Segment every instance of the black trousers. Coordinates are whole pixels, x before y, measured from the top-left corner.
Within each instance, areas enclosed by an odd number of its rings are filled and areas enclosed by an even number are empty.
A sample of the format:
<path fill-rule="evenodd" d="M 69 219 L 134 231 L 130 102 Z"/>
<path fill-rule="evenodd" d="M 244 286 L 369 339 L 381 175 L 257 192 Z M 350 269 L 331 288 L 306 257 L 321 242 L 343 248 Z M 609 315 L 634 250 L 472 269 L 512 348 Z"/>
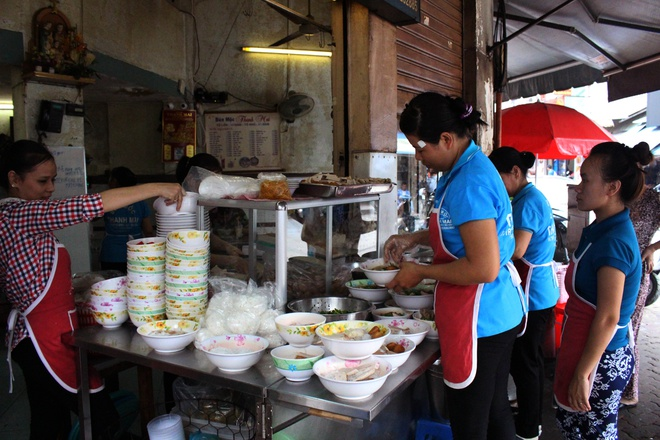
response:
<path fill-rule="evenodd" d="M 477 369 L 475 378 L 469 386 L 463 389 L 455 389 L 445 386 L 449 416 L 454 440 L 515 440 L 514 420 L 510 409 L 507 390 L 512 348 L 517 334 L 520 330 L 520 325 L 510 330 L 493 336 L 477 339 Z"/>
<path fill-rule="evenodd" d="M 78 413 L 78 405 L 77 394 L 68 392 L 56 381 L 46 369 L 38 355 L 30 338 L 24 338 L 12 352 L 12 358 L 20 367 L 25 378 L 30 410 L 30 440 L 66 439 L 71 431 L 71 412 Z M 103 390 L 90 395 L 92 419 L 93 438 L 101 440 L 112 439 L 114 434 L 119 428 L 119 415 L 107 391 Z"/>
<path fill-rule="evenodd" d="M 523 336 L 516 339 L 512 352 L 511 369 L 511 375 L 515 383 L 518 406 L 518 415 L 515 420 L 517 435 L 526 438 L 532 438 L 539 435 L 538 429 L 542 422 L 542 411 L 544 392 L 544 358 L 542 349 L 547 323 L 553 312 L 553 308 L 528 312 L 527 328 Z"/>

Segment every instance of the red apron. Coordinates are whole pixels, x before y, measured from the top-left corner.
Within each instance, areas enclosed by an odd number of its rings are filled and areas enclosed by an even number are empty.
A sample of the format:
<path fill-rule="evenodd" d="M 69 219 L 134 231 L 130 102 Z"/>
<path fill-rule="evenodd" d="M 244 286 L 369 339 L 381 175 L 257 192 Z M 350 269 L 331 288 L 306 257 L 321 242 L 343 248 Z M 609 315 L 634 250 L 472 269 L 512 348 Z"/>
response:
<path fill-rule="evenodd" d="M 565 285 L 569 297 L 565 307 L 562 332 L 562 342 L 557 356 L 554 386 L 554 396 L 559 406 L 568 411 L 573 412 L 578 412 L 568 405 L 568 388 L 587 342 L 592 323 L 596 313 L 596 306 L 577 294 L 575 290 L 575 275 L 580 261 L 591 245 L 591 242 L 579 257 L 573 256 L 566 272 Z M 598 363 L 589 376 L 590 388 L 589 395 L 592 388 Z M 617 330 L 622 327 L 618 326 L 610 337 L 613 337 Z M 568 334 L 571 338 L 563 338 L 564 334 Z"/>
<path fill-rule="evenodd" d="M 71 282 L 70 257 L 63 245 L 58 245 L 52 272 L 44 291 L 23 314 L 28 332 L 35 348 L 45 367 L 59 384 L 69 392 L 76 393 L 78 389 L 77 360 L 77 353 L 74 347 L 63 344 L 61 340 L 61 335 L 72 331 L 78 328 L 78 322 Z M 97 392 L 103 389 L 103 384 L 97 373 L 93 369 L 90 373 L 90 392 Z"/>
<path fill-rule="evenodd" d="M 441 356 L 445 383 L 452 388 L 459 389 L 465 388 L 471 384 L 476 374 L 477 362 L 477 324 L 480 298 L 483 288 L 483 284 L 473 285 L 456 285 L 438 281 L 435 287 L 435 322 L 437 327 L 441 349 Z M 432 211 L 429 222 L 430 243 L 434 251 L 433 264 L 447 264 L 459 258 L 449 252 L 444 245 L 442 234 L 438 221 L 438 208 Z M 516 272 L 511 264 L 510 271 Z"/>

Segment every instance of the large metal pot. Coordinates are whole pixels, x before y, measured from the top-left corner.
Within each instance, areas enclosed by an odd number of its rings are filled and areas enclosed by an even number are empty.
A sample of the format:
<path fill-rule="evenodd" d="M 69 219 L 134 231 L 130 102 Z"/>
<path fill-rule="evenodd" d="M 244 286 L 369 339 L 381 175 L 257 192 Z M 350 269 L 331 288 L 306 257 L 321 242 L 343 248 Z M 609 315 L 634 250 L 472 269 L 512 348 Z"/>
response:
<path fill-rule="evenodd" d="M 326 317 L 326 322 L 346 320 L 367 320 L 373 307 L 370 302 L 358 298 L 342 297 L 315 297 L 295 300 L 291 301 L 287 304 L 287 309 L 292 312 L 306 312 L 319 313 Z M 331 313 L 334 311 L 345 311 L 348 313 Z"/>

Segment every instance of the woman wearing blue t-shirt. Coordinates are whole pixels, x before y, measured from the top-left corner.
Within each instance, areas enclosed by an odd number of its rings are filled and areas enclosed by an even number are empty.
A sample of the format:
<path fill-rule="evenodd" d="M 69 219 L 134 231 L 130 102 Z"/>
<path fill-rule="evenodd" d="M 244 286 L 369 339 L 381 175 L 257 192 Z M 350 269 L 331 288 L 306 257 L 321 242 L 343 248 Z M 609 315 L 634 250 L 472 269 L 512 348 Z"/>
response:
<path fill-rule="evenodd" d="M 396 290 L 416 286 L 422 279 L 435 279 L 435 319 L 438 329 L 449 416 L 454 440 L 511 439 L 515 438 L 515 429 L 508 401 L 507 388 L 511 352 L 516 335 L 521 328 L 524 309 L 520 280 L 510 260 L 515 245 L 510 201 L 497 170 L 472 139 L 472 133 L 480 121 L 480 113 L 459 98 L 453 98 L 436 93 L 423 93 L 412 99 L 401 114 L 400 128 L 415 149 L 415 157 L 426 166 L 443 173 L 437 184 L 434 206 L 429 221 L 429 230 L 390 237 L 385 245 L 385 259 L 400 262 L 401 270 L 387 287 Z M 402 261 L 403 252 L 419 244 L 431 245 L 434 251 L 433 265 L 421 265 Z"/>
<path fill-rule="evenodd" d="M 105 228 L 105 235 L 101 246 L 100 259 L 101 268 L 105 270 L 118 270 L 126 273 L 127 257 L 126 243 L 134 239 L 153 236 L 154 232 L 150 218 L 150 210 L 148 205 L 144 200 L 107 213 L 103 217 Z M 110 172 L 109 189 L 135 186 L 138 182 L 134 173 L 126 167 L 116 167 Z"/>
<path fill-rule="evenodd" d="M 544 381 L 544 359 L 542 347 L 547 323 L 553 313 L 553 309 L 559 297 L 559 288 L 553 267 L 553 259 L 556 242 L 556 232 L 550 204 L 542 193 L 531 183 L 527 180 L 527 171 L 535 164 L 535 155 L 529 152 L 519 152 L 511 147 L 502 147 L 493 151 L 489 157 L 500 174 L 512 202 L 515 248 L 512 259 L 520 275 L 528 303 L 528 314 L 525 333 L 516 340 L 513 349 L 511 363 L 511 374 L 515 382 L 519 412 L 516 418 L 516 433 L 520 439 L 536 439 L 540 434 Z"/>
<path fill-rule="evenodd" d="M 642 262 L 634 229 L 626 206 L 638 198 L 644 187 L 644 174 L 637 162 L 643 161 L 638 148 L 631 149 L 614 141 L 596 145 L 580 169 L 582 182 L 575 188 L 578 210 L 595 212 L 595 221 L 584 229 L 566 274 L 565 282 L 569 297 L 566 305 L 561 347 L 558 354 L 555 373 L 554 392 L 558 405 L 557 422 L 565 438 L 595 439 L 617 438 L 617 419 L 621 395 L 633 371 L 634 359 L 631 343 L 630 318 L 634 310 L 642 273 Z"/>

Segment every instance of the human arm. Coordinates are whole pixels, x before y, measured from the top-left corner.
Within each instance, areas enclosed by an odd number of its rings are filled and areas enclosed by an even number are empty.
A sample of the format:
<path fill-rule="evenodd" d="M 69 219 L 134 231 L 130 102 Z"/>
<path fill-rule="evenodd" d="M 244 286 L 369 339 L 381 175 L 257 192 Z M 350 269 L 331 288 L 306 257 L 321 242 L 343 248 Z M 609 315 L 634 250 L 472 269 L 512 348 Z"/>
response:
<path fill-rule="evenodd" d="M 650 274 L 654 269 L 654 259 L 653 257 L 655 252 L 660 249 L 660 240 L 651 244 L 644 249 L 641 256 L 643 264 L 646 269 L 646 274 Z"/>
<path fill-rule="evenodd" d="M 625 279 L 625 274 L 620 270 L 610 266 L 602 266 L 597 273 L 597 306 L 595 315 L 591 325 L 587 341 L 568 388 L 568 402 L 571 407 L 580 411 L 589 411 L 591 408 L 589 404 L 590 376 L 599 362 L 615 331 L 620 315 Z"/>
<path fill-rule="evenodd" d="M 402 262 L 400 271 L 394 279 L 386 286 L 391 289 L 398 290 L 415 286 L 423 279 L 433 279 L 448 283 L 459 285 L 468 285 L 492 282 L 497 278 L 500 268 L 498 236 L 494 219 L 487 219 L 467 222 L 459 226 L 459 231 L 465 250 L 465 256 L 445 264 L 438 264 L 424 265 L 408 262 Z"/>
<path fill-rule="evenodd" d="M 219 253 L 231 256 L 244 256 L 241 250 L 222 239 L 216 235 L 212 233 L 210 236 L 210 248 L 211 252 L 215 253 Z"/>
<path fill-rule="evenodd" d="M 515 247 L 514 252 L 512 256 L 512 260 L 517 260 L 522 258 L 526 252 L 532 237 L 532 233 L 526 230 L 518 229 L 514 230 L 515 243 Z"/>
<path fill-rule="evenodd" d="M 173 183 L 149 183 L 140 185 L 110 189 L 100 193 L 102 198 L 103 208 L 105 212 L 112 211 L 149 198 L 156 197 L 161 197 L 165 198 L 168 205 L 175 203 L 179 211 L 185 192 L 179 184 Z"/>

